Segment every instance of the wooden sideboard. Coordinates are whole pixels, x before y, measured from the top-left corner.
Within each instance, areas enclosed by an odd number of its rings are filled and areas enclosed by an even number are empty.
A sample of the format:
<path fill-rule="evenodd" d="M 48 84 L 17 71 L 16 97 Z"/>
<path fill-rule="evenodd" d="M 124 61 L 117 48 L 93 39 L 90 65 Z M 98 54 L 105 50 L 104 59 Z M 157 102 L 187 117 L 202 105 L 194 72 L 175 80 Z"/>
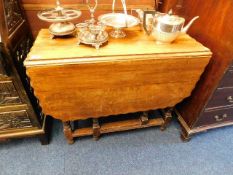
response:
<path fill-rule="evenodd" d="M 51 39 L 48 30 L 45 29 L 41 30 L 29 54 L 24 63 L 27 70 L 27 74 L 30 78 L 31 85 L 34 89 L 35 94 L 38 98 L 45 114 L 50 115 L 64 122 L 64 131 L 69 143 L 73 143 L 73 137 L 84 135 L 106 133 L 109 128 L 98 125 L 97 118 L 112 115 L 123 114 L 135 112 L 142 112 L 154 109 L 163 109 L 175 106 L 179 102 L 190 95 L 192 91 L 209 61 L 211 53 L 208 49 L 187 35 L 183 35 L 172 44 L 156 45 L 154 39 L 146 35 L 141 31 L 137 28 L 130 30 L 126 30 L 127 38 L 117 39 L 110 38 L 108 43 L 97 50 L 92 47 L 84 45 L 77 46 L 77 39 L 73 37 Z M 70 121 L 87 119 L 93 117 L 93 128 L 74 132 L 71 131 Z M 161 118 L 158 120 L 135 125 L 134 128 L 147 127 L 157 125 L 165 125 L 166 121 Z M 125 128 L 130 128 L 124 125 Z"/>
<path fill-rule="evenodd" d="M 213 55 L 201 78 L 191 96 L 177 106 L 179 114 L 179 119 L 183 129 L 181 136 L 184 140 L 189 140 L 191 136 L 196 133 L 206 131 L 209 129 L 232 125 L 233 123 L 231 98 L 233 94 L 232 85 L 232 78 L 233 42 L 233 30 L 232 26 L 233 20 L 232 16 L 233 14 L 233 0 L 217 0 L 219 1 L 211 0 L 191 0 L 187 1 L 181 0 L 163 0 L 164 5 L 162 10 L 167 12 L 170 8 L 174 9 L 178 15 L 185 17 L 187 21 L 194 16 L 201 16 L 199 18 L 188 32 L 193 37 L 199 41 L 213 52 Z"/>

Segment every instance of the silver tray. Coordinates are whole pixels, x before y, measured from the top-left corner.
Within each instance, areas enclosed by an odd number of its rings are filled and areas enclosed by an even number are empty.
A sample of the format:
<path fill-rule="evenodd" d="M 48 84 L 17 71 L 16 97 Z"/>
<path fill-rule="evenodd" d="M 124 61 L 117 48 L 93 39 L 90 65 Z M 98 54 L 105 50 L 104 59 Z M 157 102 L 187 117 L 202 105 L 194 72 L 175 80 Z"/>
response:
<path fill-rule="evenodd" d="M 73 20 L 81 16 L 81 11 L 72 9 L 67 9 L 67 8 L 65 9 L 61 9 L 61 11 L 59 11 L 56 9 L 50 9 L 44 10 L 40 12 L 37 14 L 40 19 L 45 21 L 54 23 L 55 22 L 63 22 Z"/>

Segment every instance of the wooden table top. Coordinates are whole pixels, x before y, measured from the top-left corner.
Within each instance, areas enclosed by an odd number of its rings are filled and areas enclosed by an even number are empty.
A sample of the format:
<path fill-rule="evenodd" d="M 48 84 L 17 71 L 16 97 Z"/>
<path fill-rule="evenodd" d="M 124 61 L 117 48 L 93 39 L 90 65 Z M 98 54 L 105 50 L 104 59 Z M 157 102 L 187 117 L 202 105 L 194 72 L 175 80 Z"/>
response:
<path fill-rule="evenodd" d="M 192 56 L 211 55 L 211 53 L 208 48 L 205 47 L 187 34 L 180 36 L 176 41 L 171 44 L 163 44 L 159 45 L 155 43 L 155 41 L 152 36 L 148 36 L 140 30 L 126 30 L 127 35 L 126 38 L 117 39 L 109 37 L 109 41 L 98 50 L 93 47 L 86 45 L 77 45 L 77 38 L 73 37 L 67 38 L 59 38 L 51 39 L 48 29 L 42 29 L 39 34 L 29 54 L 24 63 L 26 67 L 43 65 L 48 64 L 79 64 L 93 62 L 100 62 L 139 59 L 155 59 L 154 55 L 162 55 L 166 54 L 166 56 L 171 55 L 176 57 L 180 55 L 182 56 L 189 55 L 191 59 Z"/>

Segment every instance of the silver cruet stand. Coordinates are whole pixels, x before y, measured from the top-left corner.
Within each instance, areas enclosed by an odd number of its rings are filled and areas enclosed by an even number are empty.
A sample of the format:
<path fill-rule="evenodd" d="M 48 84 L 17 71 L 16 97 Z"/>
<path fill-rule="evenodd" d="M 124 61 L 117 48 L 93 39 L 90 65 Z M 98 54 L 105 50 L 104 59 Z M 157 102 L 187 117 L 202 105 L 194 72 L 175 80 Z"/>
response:
<path fill-rule="evenodd" d="M 98 1 L 96 0 L 94 6 L 91 6 L 91 4 L 89 0 L 86 0 L 87 5 L 91 15 L 91 19 L 90 20 L 86 20 L 85 23 L 79 23 L 75 26 L 78 30 L 78 45 L 83 44 L 90 45 L 96 48 L 97 49 L 104 43 L 108 41 L 108 34 L 105 30 L 105 25 L 99 22 L 96 25 L 96 21 L 94 18 L 94 13 L 97 7 L 98 3 Z"/>

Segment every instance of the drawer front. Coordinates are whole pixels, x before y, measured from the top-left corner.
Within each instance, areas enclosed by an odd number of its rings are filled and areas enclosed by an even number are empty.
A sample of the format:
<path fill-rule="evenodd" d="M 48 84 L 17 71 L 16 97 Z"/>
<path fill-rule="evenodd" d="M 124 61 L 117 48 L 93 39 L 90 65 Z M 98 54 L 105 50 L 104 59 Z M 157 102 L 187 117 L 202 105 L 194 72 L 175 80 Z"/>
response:
<path fill-rule="evenodd" d="M 233 87 L 231 88 L 217 89 L 213 95 L 211 99 L 207 105 L 206 108 L 207 111 L 209 107 L 210 108 L 216 108 L 233 105 Z"/>
<path fill-rule="evenodd" d="M 233 108 L 227 108 L 229 109 L 225 109 L 210 111 L 206 111 L 202 113 L 199 119 L 196 124 L 196 127 L 201 126 L 212 124 L 218 124 L 226 122 L 230 122 L 231 120 L 233 123 Z"/>
<path fill-rule="evenodd" d="M 0 106 L 5 105 L 16 104 L 20 104 L 22 103 L 18 93 L 13 82 L 9 81 L 5 82 L 0 82 Z"/>
<path fill-rule="evenodd" d="M 31 122 L 28 114 L 26 110 L 21 110 L 23 111 L 15 111 L 0 113 L 0 133 L 3 132 L 15 129 L 19 129 L 28 128 L 32 127 L 32 123 Z"/>
<path fill-rule="evenodd" d="M 221 81 L 220 82 L 218 87 L 221 87 L 219 88 L 224 87 L 233 87 L 233 68 L 232 67 L 229 69 L 228 70 L 225 74 Z"/>

